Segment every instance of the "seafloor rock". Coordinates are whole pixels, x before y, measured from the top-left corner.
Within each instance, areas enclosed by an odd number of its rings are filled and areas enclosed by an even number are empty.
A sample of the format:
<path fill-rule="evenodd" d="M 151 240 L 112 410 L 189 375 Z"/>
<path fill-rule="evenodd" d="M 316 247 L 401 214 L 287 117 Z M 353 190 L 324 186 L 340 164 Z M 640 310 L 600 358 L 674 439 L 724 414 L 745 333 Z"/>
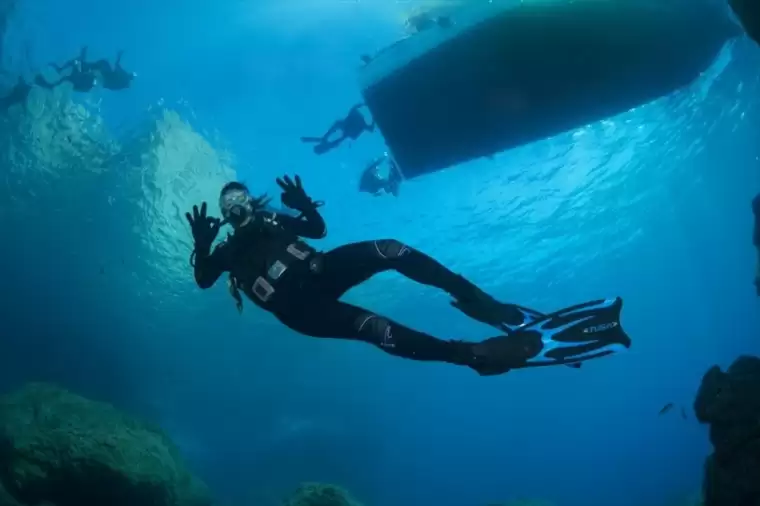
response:
<path fill-rule="evenodd" d="M 705 463 L 703 486 L 704 506 L 760 506 L 760 357 L 741 356 L 724 372 L 715 365 L 704 374 L 694 405 L 695 413 L 700 422 L 710 424 L 710 437 L 714 450 Z"/>
<path fill-rule="evenodd" d="M 291 497 L 283 503 L 283 506 L 363 506 L 352 497 L 349 492 L 339 487 L 330 484 L 312 483 L 304 483 L 299 486 Z"/>
<path fill-rule="evenodd" d="M 21 506 L 19 502 L 12 496 L 7 492 L 0 482 L 0 506 Z"/>
<path fill-rule="evenodd" d="M 19 391 L 0 397 L 0 483 L 15 501 L 32 506 L 45 502 L 61 506 L 207 506 L 211 503 L 206 487 L 187 470 L 176 447 L 160 430 L 125 416 L 110 405 L 89 400 L 51 385 L 32 383 Z"/>

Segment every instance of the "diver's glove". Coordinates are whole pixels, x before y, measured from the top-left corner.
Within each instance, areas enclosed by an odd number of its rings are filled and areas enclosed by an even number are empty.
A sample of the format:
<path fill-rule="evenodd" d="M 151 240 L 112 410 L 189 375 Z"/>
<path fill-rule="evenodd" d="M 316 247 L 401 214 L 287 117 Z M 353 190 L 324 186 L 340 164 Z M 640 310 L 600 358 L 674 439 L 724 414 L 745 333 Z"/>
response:
<path fill-rule="evenodd" d="M 207 203 L 203 202 L 199 211 L 198 205 L 193 205 L 192 215 L 188 211 L 185 215 L 190 225 L 195 244 L 195 252 L 199 254 L 205 255 L 209 254 L 213 242 L 219 233 L 221 222 L 218 218 L 207 215 Z"/>
<path fill-rule="evenodd" d="M 287 207 L 301 212 L 302 213 L 312 212 L 324 204 L 318 201 L 314 201 L 308 196 L 303 188 L 301 180 L 299 176 L 295 175 L 292 181 L 288 175 L 282 177 L 275 180 L 282 190 L 281 199 L 282 204 Z"/>

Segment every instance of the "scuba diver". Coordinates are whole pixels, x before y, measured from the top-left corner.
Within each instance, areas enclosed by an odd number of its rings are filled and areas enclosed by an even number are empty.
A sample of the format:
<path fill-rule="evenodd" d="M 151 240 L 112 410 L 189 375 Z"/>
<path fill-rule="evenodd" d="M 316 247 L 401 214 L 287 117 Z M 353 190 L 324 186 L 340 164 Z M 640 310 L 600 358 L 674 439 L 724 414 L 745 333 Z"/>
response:
<path fill-rule="evenodd" d="M 61 71 L 70 67 L 71 71 L 68 75 L 61 78 L 57 81 L 52 83 L 48 82 L 42 75 L 37 75 L 35 79 L 35 84 L 46 89 L 52 89 L 66 82 L 70 82 L 73 86 L 74 91 L 79 92 L 90 92 L 97 83 L 97 77 L 93 70 L 81 60 L 75 59 L 68 62 L 63 67 L 58 67 Z"/>
<path fill-rule="evenodd" d="M 383 156 L 376 159 L 367 166 L 362 173 L 359 183 L 359 191 L 371 194 L 374 196 L 380 196 L 382 192 L 398 197 L 400 185 L 402 179 L 400 172 L 394 160 L 388 158 L 387 152 Z M 380 165 L 388 159 L 389 167 L 389 172 L 387 177 L 383 177 L 380 172 Z"/>
<path fill-rule="evenodd" d="M 758 296 L 760 296 L 760 193 L 753 200 L 752 204 L 754 217 L 753 243 L 757 251 L 757 258 L 755 276 L 754 282 Z"/>
<path fill-rule="evenodd" d="M 94 62 L 87 62 L 87 45 L 81 49 L 79 57 L 72 59 L 60 66 L 54 63 L 49 64 L 60 73 L 69 68 L 75 69 L 78 68 L 87 73 L 96 73 L 100 75 L 103 88 L 115 91 L 126 89 L 131 85 L 132 80 L 136 77 L 136 73 L 126 71 L 121 65 L 121 59 L 124 51 L 119 51 L 113 66 L 105 59 L 98 60 Z"/>
<path fill-rule="evenodd" d="M 25 103 L 31 89 L 31 85 L 26 82 L 23 77 L 19 77 L 17 82 L 11 90 L 9 94 L 0 98 L 0 110 L 6 111 L 13 105 Z"/>
<path fill-rule="evenodd" d="M 760 44 L 760 3 L 756 0 L 729 0 L 729 5 L 739 20 L 742 26 L 750 38 L 754 40 L 758 44 Z"/>
<path fill-rule="evenodd" d="M 277 178 L 283 205 L 301 214 L 294 216 L 264 210 L 267 197 L 254 198 L 243 183 L 229 182 L 222 189 L 218 201 L 224 221 L 208 215 L 206 201 L 186 214 L 195 241 L 191 261 L 197 286 L 207 290 L 227 271 L 230 275 L 230 290 L 233 296 L 240 290 L 256 305 L 269 312 L 290 329 L 312 337 L 357 340 L 372 344 L 395 356 L 422 361 L 439 361 L 468 367 L 483 375 L 503 374 L 514 368 L 556 365 L 578 368 L 583 361 L 608 355 L 630 346 L 630 340 L 618 323 L 622 302 L 620 298 L 585 303 L 547 315 L 517 305 L 498 302 L 469 281 L 423 253 L 394 239 L 372 240 L 347 244 L 322 253 L 308 244 L 301 238 L 319 239 L 326 236 L 326 225 L 317 209 L 323 204 L 312 200 L 304 190 L 300 178 Z M 454 340 L 443 340 L 412 329 L 371 311 L 339 300 L 347 291 L 379 273 L 392 270 L 421 284 L 439 288 L 453 297 L 452 305 L 475 320 L 498 328 L 502 334 L 479 343 Z M 212 245 L 223 224 L 230 224 L 234 232 L 212 250 Z"/>
<path fill-rule="evenodd" d="M 316 154 L 321 155 L 337 147 L 347 139 L 356 140 L 364 131 L 373 132 L 375 128 L 374 122 L 368 124 L 360 110 L 365 104 L 357 104 L 351 108 L 347 115 L 344 119 L 336 120 L 326 133 L 321 137 L 301 137 L 302 143 L 316 143 L 313 149 Z M 340 130 L 340 133 L 334 140 L 329 139 Z"/>

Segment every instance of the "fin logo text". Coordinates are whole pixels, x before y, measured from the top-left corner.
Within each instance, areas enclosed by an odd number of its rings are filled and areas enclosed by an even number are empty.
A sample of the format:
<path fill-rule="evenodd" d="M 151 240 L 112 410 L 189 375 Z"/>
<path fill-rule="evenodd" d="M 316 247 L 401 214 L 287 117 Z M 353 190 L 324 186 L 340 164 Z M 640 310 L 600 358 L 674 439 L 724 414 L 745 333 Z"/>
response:
<path fill-rule="evenodd" d="M 612 329 L 618 326 L 618 322 L 611 322 L 607 323 L 588 327 L 583 329 L 583 333 L 594 333 L 601 332 Z"/>

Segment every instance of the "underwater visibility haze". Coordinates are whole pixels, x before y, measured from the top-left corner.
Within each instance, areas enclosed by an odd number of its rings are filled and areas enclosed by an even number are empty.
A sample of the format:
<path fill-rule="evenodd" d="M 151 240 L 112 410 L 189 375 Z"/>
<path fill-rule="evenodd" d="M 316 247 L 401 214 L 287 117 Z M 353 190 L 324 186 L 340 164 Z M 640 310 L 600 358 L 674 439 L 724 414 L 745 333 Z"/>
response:
<path fill-rule="evenodd" d="M 376 196 L 359 190 L 363 167 L 389 149 L 382 132 L 392 120 L 377 113 L 378 128 L 319 155 L 300 137 L 325 131 L 335 119 L 365 100 L 359 78 L 361 59 L 407 36 L 404 20 L 432 4 L 373 0 L 250 0 L 133 2 L 1 0 L 2 96 L 8 95 L 20 76 L 34 84 L 23 101 L 0 112 L 0 283 L 0 388 L 9 393 L 31 382 L 51 383 L 159 426 L 177 446 L 189 469 L 207 484 L 216 505 L 278 506 L 302 482 L 332 483 L 345 488 L 365 506 L 548 504 L 559 506 L 627 506 L 696 504 L 712 442 L 692 409 L 702 376 L 713 364 L 725 369 L 740 355 L 760 355 L 760 303 L 753 284 L 758 254 L 752 244 L 752 200 L 760 189 L 760 48 L 737 28 L 692 81 L 626 110 L 545 137 L 406 179 L 392 192 Z M 621 324 L 631 341 L 630 349 L 572 367 L 527 368 L 485 377 L 467 367 L 399 358 L 361 341 L 307 337 L 290 329 L 246 299 L 239 313 L 222 277 L 211 290 L 198 289 L 190 262 L 194 240 L 184 214 L 205 200 L 209 214 L 220 217 L 219 192 L 228 181 L 243 181 L 254 195 L 269 194 L 271 209 L 297 215 L 282 206 L 277 178 L 297 175 L 327 224 L 327 236 L 306 242 L 323 251 L 352 242 L 393 238 L 431 256 L 496 298 L 547 313 L 588 300 L 623 298 Z M 494 330 L 455 309 L 448 294 L 386 271 L 347 293 L 345 300 L 437 337 L 475 342 L 496 335 Z M 58 74 L 48 63 L 72 60 L 85 45 L 92 61 L 116 59 L 134 76 L 125 89 L 46 87 Z M 510 95 L 507 108 L 519 112 L 520 100 Z M 457 6 L 439 4 L 455 22 Z M 220 240 L 233 230 L 225 224 Z"/>

